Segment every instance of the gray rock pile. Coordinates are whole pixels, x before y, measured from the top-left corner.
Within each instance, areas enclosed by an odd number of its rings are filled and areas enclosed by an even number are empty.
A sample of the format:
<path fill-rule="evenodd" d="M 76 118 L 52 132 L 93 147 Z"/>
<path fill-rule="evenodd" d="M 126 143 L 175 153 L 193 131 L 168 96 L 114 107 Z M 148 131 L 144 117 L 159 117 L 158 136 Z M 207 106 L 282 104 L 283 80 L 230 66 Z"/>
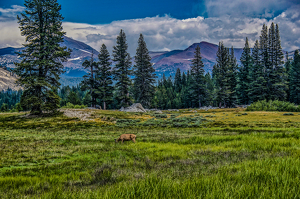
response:
<path fill-rule="evenodd" d="M 209 106 L 208 107 L 204 106 L 204 107 L 199 108 L 199 110 L 207 110 L 205 111 L 209 110 L 214 109 L 219 109 L 219 107 L 215 107 Z"/>
<path fill-rule="evenodd" d="M 168 109 L 168 111 L 177 111 L 178 112 L 180 110 L 176 109 Z"/>
<path fill-rule="evenodd" d="M 146 112 L 146 111 L 140 103 L 134 103 L 134 104 L 126 108 L 122 107 L 119 111 L 130 112 Z"/>

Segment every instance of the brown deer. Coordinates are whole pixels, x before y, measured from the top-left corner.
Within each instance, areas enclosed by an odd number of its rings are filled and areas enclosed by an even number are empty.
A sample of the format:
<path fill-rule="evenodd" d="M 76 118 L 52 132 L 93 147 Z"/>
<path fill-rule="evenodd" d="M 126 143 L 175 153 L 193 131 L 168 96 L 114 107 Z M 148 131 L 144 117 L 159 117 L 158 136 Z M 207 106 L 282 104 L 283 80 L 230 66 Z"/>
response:
<path fill-rule="evenodd" d="M 124 141 L 128 141 L 132 140 L 135 144 L 136 135 L 132 134 L 123 134 L 117 139 L 115 139 L 115 141 L 116 143 L 120 141 L 122 141 L 122 144 Z"/>

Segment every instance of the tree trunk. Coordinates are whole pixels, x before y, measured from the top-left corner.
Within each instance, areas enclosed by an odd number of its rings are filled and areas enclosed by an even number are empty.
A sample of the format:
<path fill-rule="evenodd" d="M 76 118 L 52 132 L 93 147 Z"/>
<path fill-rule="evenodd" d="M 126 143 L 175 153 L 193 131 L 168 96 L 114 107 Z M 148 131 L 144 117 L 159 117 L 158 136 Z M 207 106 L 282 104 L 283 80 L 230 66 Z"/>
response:
<path fill-rule="evenodd" d="M 103 105 L 103 110 L 106 110 L 106 102 L 104 100 Z"/>
<path fill-rule="evenodd" d="M 201 104 L 200 95 L 199 96 L 199 108 L 201 108 Z"/>

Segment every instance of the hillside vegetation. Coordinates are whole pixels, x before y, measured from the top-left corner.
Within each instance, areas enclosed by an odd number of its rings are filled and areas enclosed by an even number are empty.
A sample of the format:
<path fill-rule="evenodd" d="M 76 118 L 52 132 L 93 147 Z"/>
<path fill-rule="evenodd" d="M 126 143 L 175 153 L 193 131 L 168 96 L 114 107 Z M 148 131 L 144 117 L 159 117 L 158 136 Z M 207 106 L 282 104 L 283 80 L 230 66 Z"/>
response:
<path fill-rule="evenodd" d="M 84 110 L 72 110 L 79 111 L 88 115 L 87 120 L 63 116 L 51 117 L 34 117 L 24 116 L 24 113 L 0 113 L 0 198 L 203 198 L 299 198 L 299 176 L 300 118 L 298 114 L 290 115 L 283 112 L 247 112 L 243 109 L 220 109 L 208 111 L 184 110 L 177 112 L 164 111 L 159 117 L 153 113 L 127 113 L 116 111 Z M 137 135 L 136 144 L 129 142 L 115 144 L 114 140 L 124 133 L 133 133 Z M 185 122 L 190 121 L 187 126 L 174 127 L 168 124 L 164 127 L 157 125 L 166 121 L 179 122 L 181 117 Z M 125 127 L 117 126 L 120 121 L 130 123 Z M 150 121 L 156 125 L 139 125 Z M 199 127 L 188 126 L 198 121 Z M 195 122 L 184 118 L 199 118 Z"/>
<path fill-rule="evenodd" d="M 15 83 L 17 79 L 15 75 L 14 75 L 10 72 L 0 67 L 0 91 L 5 90 L 7 90 L 9 88 L 16 91 L 21 89 L 22 88 Z"/>

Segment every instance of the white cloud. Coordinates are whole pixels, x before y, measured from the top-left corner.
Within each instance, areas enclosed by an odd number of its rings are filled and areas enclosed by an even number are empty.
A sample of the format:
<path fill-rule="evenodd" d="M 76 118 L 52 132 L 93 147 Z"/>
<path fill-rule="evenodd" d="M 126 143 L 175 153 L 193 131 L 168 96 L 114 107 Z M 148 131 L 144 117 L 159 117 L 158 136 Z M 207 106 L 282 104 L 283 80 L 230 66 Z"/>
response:
<path fill-rule="evenodd" d="M 21 35 L 17 22 L 16 15 L 23 11 L 24 11 L 25 7 L 20 6 L 16 5 L 13 5 L 12 8 L 5 8 L 7 9 L 0 8 L 0 28 L 1 26 L 0 33 L 0 47 L 20 47 L 22 42 L 24 41 L 24 39 Z"/>
<path fill-rule="evenodd" d="M 129 52 L 134 56 L 140 32 L 143 34 L 149 50 L 154 51 L 160 51 L 171 49 L 183 49 L 194 43 L 204 41 L 218 44 L 219 41 L 223 41 L 228 47 L 232 46 L 237 47 L 243 47 L 247 36 L 252 46 L 257 38 L 258 40 L 263 23 L 268 25 L 272 22 L 278 23 L 281 33 L 282 47 L 287 50 L 293 50 L 300 47 L 299 37 L 300 33 L 299 6 L 293 6 L 272 19 L 268 20 L 263 18 L 255 17 L 241 17 L 225 15 L 221 17 L 211 17 L 207 18 L 199 17 L 180 20 L 166 15 L 162 17 L 157 16 L 138 19 L 115 21 L 109 24 L 97 25 L 78 23 L 63 22 L 63 27 L 69 37 L 84 42 L 98 50 L 104 42 L 111 53 L 117 36 L 122 28 L 125 32 L 127 37 L 127 41 L 129 45 Z M 0 47 L 13 46 L 21 45 L 24 41 L 24 38 L 20 36 L 20 32 L 16 20 L 12 21 L 0 22 L 0 39 Z M 259 4 L 259 1 L 254 0 L 250 0 L 250 2 Z M 266 4 L 270 1 L 266 0 Z M 216 6 L 217 1 L 214 1 Z M 231 6 L 234 8 L 234 4 Z"/>
<path fill-rule="evenodd" d="M 17 5 L 12 5 L 12 8 L 0 8 L 0 21 L 3 21 L 16 20 L 16 15 L 25 10 L 25 7 Z"/>

